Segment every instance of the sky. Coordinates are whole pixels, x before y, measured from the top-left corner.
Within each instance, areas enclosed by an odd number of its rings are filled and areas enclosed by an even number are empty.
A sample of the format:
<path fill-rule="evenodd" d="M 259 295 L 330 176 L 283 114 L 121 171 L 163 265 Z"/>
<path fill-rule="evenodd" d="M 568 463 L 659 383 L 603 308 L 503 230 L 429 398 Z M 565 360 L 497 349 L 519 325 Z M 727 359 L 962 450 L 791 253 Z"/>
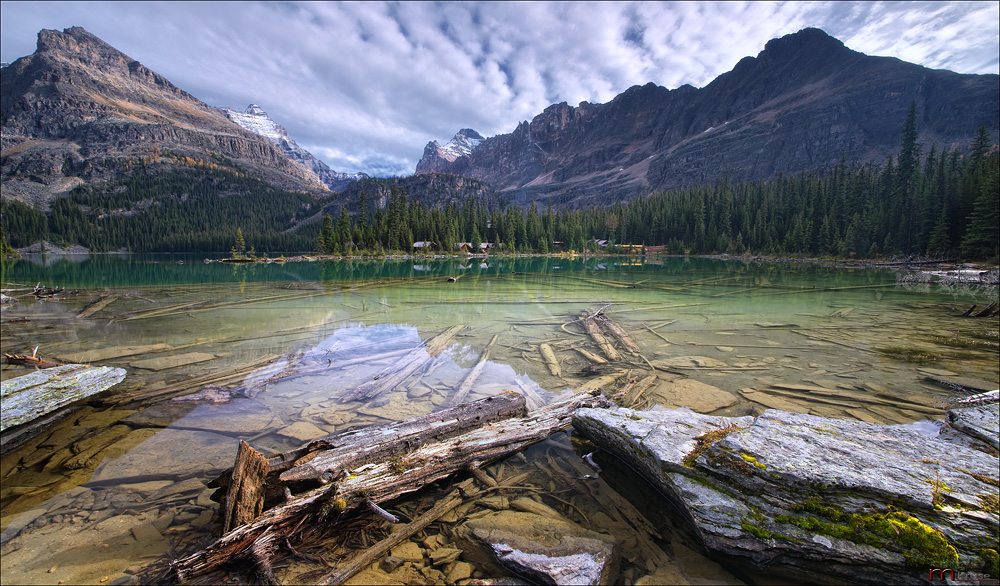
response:
<path fill-rule="evenodd" d="M 428 141 L 447 142 L 460 128 L 473 128 L 486 137 L 512 132 L 520 120 L 529 120 L 553 103 L 605 103 L 632 86 L 651 82 L 672 89 L 687 84 L 702 88 L 746 56 L 757 56 L 768 40 L 809 27 L 820 28 L 857 51 L 963 73 L 1000 74 L 1000 1 L 980 2 L 454 2 L 351 3 L 306 2 L 0 2 L 0 60 L 8 63 L 34 52 L 38 30 L 81 26 L 208 104 L 241 109 L 256 102 L 304 148 L 338 171 L 385 175 L 411 175 Z"/>

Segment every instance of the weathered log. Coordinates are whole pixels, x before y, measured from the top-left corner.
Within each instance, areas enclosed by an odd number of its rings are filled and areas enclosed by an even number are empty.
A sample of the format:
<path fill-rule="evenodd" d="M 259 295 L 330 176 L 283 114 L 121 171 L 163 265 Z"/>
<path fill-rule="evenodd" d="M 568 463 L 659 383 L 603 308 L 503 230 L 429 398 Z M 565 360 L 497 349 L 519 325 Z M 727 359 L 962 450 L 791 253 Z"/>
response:
<path fill-rule="evenodd" d="M 607 360 L 583 348 L 575 347 L 574 349 L 590 362 L 597 365 L 603 364 L 607 364 Z"/>
<path fill-rule="evenodd" d="M 593 340 L 601 349 L 609 361 L 620 361 L 623 357 L 606 338 L 593 318 L 594 317 L 585 311 L 580 314 L 580 321 L 587 332 Z"/>
<path fill-rule="evenodd" d="M 262 512 L 264 501 L 264 482 L 269 469 L 268 459 L 245 442 L 241 440 L 239 446 L 225 505 L 225 511 L 223 523 L 223 533 L 227 533 L 233 528 L 252 521 Z"/>
<path fill-rule="evenodd" d="M 614 338 L 618 340 L 621 345 L 629 352 L 635 354 L 639 353 L 640 349 L 627 332 L 620 326 L 608 317 L 602 313 L 593 318 L 600 326 Z"/>
<path fill-rule="evenodd" d="M 370 427 L 321 438 L 310 443 L 307 454 L 294 454 L 295 458 L 280 475 L 281 482 L 297 482 L 308 481 L 324 483 L 331 481 L 355 467 L 399 457 L 418 446 L 439 441 L 479 426 L 507 418 L 525 415 L 525 398 L 516 392 L 508 392 L 426 415 L 390 424 Z M 286 464 L 276 464 L 273 468 L 282 467 Z"/>
<path fill-rule="evenodd" d="M 107 367 L 90 367 L 79 364 L 68 364 L 34 372 L 20 377 L 4 381 L 0 387 L 0 396 L 3 400 L 3 408 L 0 417 L 0 431 L 22 424 L 75 401 L 103 391 L 122 381 L 127 373 L 124 369 Z"/>
<path fill-rule="evenodd" d="M 623 370 L 589 380 L 583 384 L 573 389 L 573 393 L 583 393 L 595 390 L 615 383 L 619 379 L 627 374 L 627 372 Z"/>
<path fill-rule="evenodd" d="M 383 370 L 371 380 L 360 385 L 352 391 L 347 393 L 340 399 L 341 404 L 356 400 L 368 400 L 379 396 L 393 389 L 426 364 L 428 360 L 438 355 L 465 326 L 453 326 L 428 341 L 424 346 L 414 349 L 396 364 Z"/>
<path fill-rule="evenodd" d="M 409 444 L 410 451 L 401 457 L 363 467 L 350 476 L 290 498 L 284 504 L 266 511 L 254 521 L 234 529 L 208 547 L 186 558 L 173 562 L 172 567 L 178 580 L 208 573 L 226 563 L 254 558 L 254 551 L 267 551 L 304 524 L 324 518 L 335 522 L 348 513 L 371 501 L 379 503 L 388 501 L 458 472 L 513 454 L 569 426 L 574 412 L 579 407 L 606 406 L 607 402 L 596 392 L 583 395 L 576 395 L 541 408 L 524 417 L 509 418 L 487 424 L 441 441 L 435 441 L 416 447 Z"/>
<path fill-rule="evenodd" d="M 552 376 L 561 377 L 561 369 L 554 353 L 550 345 L 544 343 L 539 345 L 539 351 L 545 364 Z"/>
<path fill-rule="evenodd" d="M 463 402 L 467 396 L 475 382 L 479 377 L 487 362 L 492 348 L 495 344 L 500 334 L 495 334 L 483 352 L 477 363 L 466 377 L 463 382 L 454 395 L 449 401 L 449 405 L 455 405 Z"/>

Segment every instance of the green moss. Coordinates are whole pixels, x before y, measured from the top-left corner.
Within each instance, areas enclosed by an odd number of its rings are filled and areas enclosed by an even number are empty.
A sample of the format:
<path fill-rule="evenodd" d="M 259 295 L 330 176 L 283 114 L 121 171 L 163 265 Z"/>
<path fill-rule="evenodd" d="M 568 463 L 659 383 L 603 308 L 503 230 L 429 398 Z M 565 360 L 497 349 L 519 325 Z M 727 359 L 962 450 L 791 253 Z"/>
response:
<path fill-rule="evenodd" d="M 759 463 L 755 457 L 745 452 L 740 451 L 740 455 L 743 460 L 753 465 L 759 469 L 763 470 L 767 468 L 766 464 Z"/>
<path fill-rule="evenodd" d="M 743 521 L 741 524 L 741 528 L 746 532 L 760 539 L 775 539 L 775 534 L 771 532 L 753 525 L 747 521 Z"/>
<path fill-rule="evenodd" d="M 1000 557 L 995 549 L 981 549 L 979 552 L 979 556 L 984 562 L 984 570 L 988 573 L 990 577 L 995 579 L 1000 578 Z"/>
<path fill-rule="evenodd" d="M 941 532 L 904 512 L 894 511 L 878 514 L 850 514 L 812 499 L 795 509 L 813 513 L 835 522 L 826 522 L 815 517 L 782 515 L 775 518 L 776 522 L 794 525 L 806 530 L 876 547 L 895 550 L 902 554 L 908 565 L 920 567 L 956 568 L 959 560 L 957 552 Z"/>

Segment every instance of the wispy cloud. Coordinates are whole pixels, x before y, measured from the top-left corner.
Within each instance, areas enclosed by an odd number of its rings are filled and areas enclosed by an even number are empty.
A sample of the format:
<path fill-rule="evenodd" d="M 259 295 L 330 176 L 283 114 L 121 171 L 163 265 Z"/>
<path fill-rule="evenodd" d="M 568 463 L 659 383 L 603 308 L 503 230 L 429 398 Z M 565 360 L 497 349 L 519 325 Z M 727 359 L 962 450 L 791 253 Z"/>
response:
<path fill-rule="evenodd" d="M 427 140 L 447 140 L 459 128 L 470 127 L 488 135 L 511 131 L 519 120 L 529 119 L 553 102 L 606 102 L 632 85 L 654 82 L 672 89 L 686 83 L 701 87 L 734 66 L 745 55 L 756 55 L 768 40 L 810 26 L 822 28 L 855 50 L 968 73 L 1000 72 L 1000 6 L 995 2 L 592 2 L 381 3 L 81 2 L 2 2 L 2 60 L 9 61 L 32 52 L 38 29 L 82 26 L 211 105 L 237 107 L 258 102 L 305 147 L 340 171 L 411 173 Z"/>

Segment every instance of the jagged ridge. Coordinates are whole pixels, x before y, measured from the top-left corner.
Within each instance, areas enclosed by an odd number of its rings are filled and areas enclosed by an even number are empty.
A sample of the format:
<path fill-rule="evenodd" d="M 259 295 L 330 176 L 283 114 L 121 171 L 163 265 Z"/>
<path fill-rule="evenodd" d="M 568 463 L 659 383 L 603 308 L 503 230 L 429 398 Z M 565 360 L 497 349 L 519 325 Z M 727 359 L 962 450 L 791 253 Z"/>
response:
<path fill-rule="evenodd" d="M 921 143 L 952 147 L 966 147 L 982 123 L 996 135 L 1000 121 L 998 75 L 964 75 L 926 68 L 893 58 L 871 57 L 851 50 L 819 29 L 806 29 L 768 42 L 759 55 L 742 59 L 733 69 L 699 90 L 686 84 L 672 91 L 652 83 L 632 87 L 606 104 L 554 104 L 530 121 L 521 122 L 513 132 L 486 139 L 472 152 L 449 161 L 432 141 L 415 170 L 457 173 L 486 181 L 515 201 L 524 202 L 543 199 L 555 205 L 573 206 L 607 203 L 653 191 L 713 181 L 725 174 L 733 179 L 753 180 L 833 166 L 843 156 L 852 161 L 883 161 L 898 149 L 903 123 L 911 102 L 917 102 Z"/>

